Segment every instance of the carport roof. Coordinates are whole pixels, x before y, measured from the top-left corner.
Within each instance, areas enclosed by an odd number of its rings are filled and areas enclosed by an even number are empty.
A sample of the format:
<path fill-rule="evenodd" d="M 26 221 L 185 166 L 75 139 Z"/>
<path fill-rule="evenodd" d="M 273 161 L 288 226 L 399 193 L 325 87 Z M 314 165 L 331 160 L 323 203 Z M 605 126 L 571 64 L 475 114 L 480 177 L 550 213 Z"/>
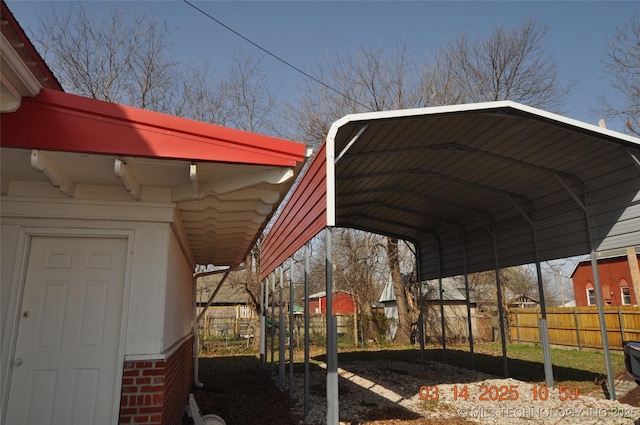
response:
<path fill-rule="evenodd" d="M 494 251 L 502 267 L 589 253 L 592 247 L 588 226 L 592 229 L 593 249 L 602 250 L 637 245 L 640 241 L 640 139 L 512 102 L 495 102 L 347 115 L 333 124 L 325 142 L 314 158 L 263 243 L 263 277 L 269 273 L 325 226 L 349 227 L 413 241 L 420 251 L 420 270 L 424 279 L 492 269 L 496 266 Z"/>

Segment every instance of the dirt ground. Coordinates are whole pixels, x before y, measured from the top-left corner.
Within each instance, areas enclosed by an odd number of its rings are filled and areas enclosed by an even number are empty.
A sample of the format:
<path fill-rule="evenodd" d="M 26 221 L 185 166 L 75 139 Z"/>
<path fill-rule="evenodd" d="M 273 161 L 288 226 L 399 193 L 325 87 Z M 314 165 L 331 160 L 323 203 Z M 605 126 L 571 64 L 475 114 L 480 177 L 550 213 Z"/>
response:
<path fill-rule="evenodd" d="M 265 425 L 269 424 L 298 425 L 300 419 L 293 414 L 292 405 L 289 400 L 276 386 L 270 376 L 270 372 L 259 367 L 259 360 L 254 356 L 233 356 L 229 357 L 216 357 L 200 358 L 199 362 L 200 380 L 205 386 L 201 389 L 194 388 L 192 391 L 203 415 L 213 413 L 223 418 L 228 425 Z M 194 423 L 185 418 L 185 425 Z"/>
<path fill-rule="evenodd" d="M 203 415 L 213 413 L 223 418 L 228 425 L 299 425 L 305 423 L 300 413 L 301 406 L 289 400 L 287 391 L 281 392 L 276 385 L 277 379 L 272 379 L 271 367 L 261 368 L 258 359 L 254 356 L 231 356 L 227 357 L 211 357 L 199 358 L 200 381 L 205 384 L 202 390 L 194 387 L 192 390 Z M 432 419 L 422 418 L 402 407 L 380 406 L 372 402 L 364 422 L 360 421 L 358 423 L 370 425 L 452 425 L 471 423 L 463 418 Z M 324 393 L 324 388 L 321 383 L 314 383 L 311 388 L 311 393 L 321 397 Z M 346 385 L 341 383 L 339 390 L 344 396 L 351 390 Z M 296 380 L 303 374 L 300 365 L 296 365 Z M 190 425 L 194 422 L 185 415 L 183 425 Z M 317 370 L 313 374 L 324 373 Z"/>
<path fill-rule="evenodd" d="M 435 362 L 423 365 L 402 357 L 400 352 L 384 355 L 368 352 L 366 358 L 343 356 L 340 365 L 339 393 L 340 415 L 341 423 L 351 425 L 455 425 L 477 423 L 491 425 L 571 423 L 578 424 L 640 424 L 638 398 L 640 390 L 628 393 L 626 404 L 581 395 L 575 406 L 558 401 L 556 388 L 547 402 L 535 404 L 530 398 L 532 384 L 512 379 L 500 379 L 493 376 Z M 310 398 L 311 412 L 303 419 L 303 364 L 294 364 L 294 400 L 289 400 L 288 385 L 283 393 L 277 386 L 278 365 L 261 367 L 255 354 L 229 356 L 200 357 L 200 380 L 205 387 L 192 389 L 203 415 L 213 413 L 222 417 L 228 425 L 253 425 L 278 424 L 283 425 L 324 424 L 326 415 L 325 370 L 316 362 L 311 364 Z M 423 385 L 439 386 L 442 394 L 450 394 L 452 386 L 468 384 L 471 392 L 482 384 L 492 387 L 515 385 L 520 391 L 520 400 L 493 404 L 473 402 L 479 394 L 472 394 L 468 402 L 447 400 L 445 396 L 436 401 L 425 401 L 417 397 L 416 392 Z M 514 408 L 546 417 L 505 417 L 503 413 Z M 546 416 L 554 413 L 573 414 L 581 412 L 582 417 L 553 418 Z M 483 417 L 467 415 L 480 405 Z M 194 424 L 185 414 L 184 425 Z M 618 417 L 621 407 L 625 417 Z M 287 363 L 286 378 L 290 375 Z"/>

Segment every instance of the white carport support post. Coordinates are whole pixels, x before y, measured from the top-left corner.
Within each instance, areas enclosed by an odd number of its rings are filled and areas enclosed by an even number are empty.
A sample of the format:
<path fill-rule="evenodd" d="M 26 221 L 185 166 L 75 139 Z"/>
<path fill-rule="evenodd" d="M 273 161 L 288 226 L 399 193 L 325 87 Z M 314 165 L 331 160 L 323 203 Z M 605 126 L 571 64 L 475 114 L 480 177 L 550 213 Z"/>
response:
<path fill-rule="evenodd" d="M 271 333 L 270 331 L 271 337 L 271 362 L 270 369 L 272 376 L 274 372 L 275 358 L 275 324 L 274 320 L 275 312 L 275 274 L 271 274 L 271 313 L 270 317 L 271 323 Z"/>
<path fill-rule="evenodd" d="M 265 316 L 265 282 L 261 280 L 260 285 L 260 331 L 259 338 L 260 360 L 260 366 L 264 367 L 265 363 L 266 350 L 265 339 L 266 336 L 265 331 L 265 323 L 266 325 Z"/>
<path fill-rule="evenodd" d="M 420 362 L 423 363 L 425 362 L 425 351 L 424 328 L 424 310 L 423 306 L 424 304 L 422 286 L 422 274 L 420 264 L 421 266 L 421 249 L 419 244 L 416 244 L 416 276 L 418 283 L 419 316 L 418 319 L 418 335 L 420 343 Z"/>
<path fill-rule="evenodd" d="M 193 378 L 194 384 L 197 388 L 201 388 L 205 385 L 199 381 L 199 359 L 198 361 L 199 345 L 198 325 L 197 316 L 197 280 L 199 276 L 197 274 L 193 276 L 193 283 L 192 294 L 193 298 L 192 313 L 192 331 L 194 340 L 193 343 L 194 351 L 193 356 L 194 360 L 193 373 Z"/>
<path fill-rule="evenodd" d="M 268 353 L 267 350 L 267 345 L 269 340 L 267 319 L 268 318 L 269 298 L 269 277 L 267 276 L 264 280 L 264 290 L 265 288 L 263 303 L 263 309 L 264 331 L 263 330 L 264 341 L 265 357 L 263 366 L 266 367 Z"/>
<path fill-rule="evenodd" d="M 442 279 L 442 262 L 441 243 L 439 237 L 434 233 L 430 233 L 434 239 L 436 247 L 437 257 L 437 269 L 438 281 L 439 303 L 441 319 L 441 326 L 442 350 L 442 359 L 445 364 L 447 360 L 446 335 L 446 330 L 444 308 L 443 292 Z"/>
<path fill-rule="evenodd" d="M 537 279 L 540 301 L 541 316 L 539 326 L 541 338 L 541 343 L 543 350 L 543 356 L 546 386 L 549 388 L 553 387 L 554 381 L 553 371 L 549 338 L 547 322 L 546 305 L 543 286 L 542 273 L 540 262 L 539 249 L 537 235 L 537 228 L 533 208 L 530 215 L 532 215 L 531 220 L 535 254 Z"/>
<path fill-rule="evenodd" d="M 529 200 L 528 202 L 529 214 L 522 210 L 513 198 L 509 197 L 512 202 L 531 227 L 534 249 L 534 253 L 538 287 L 540 302 L 541 317 L 538 324 L 539 326 L 540 341 L 543 352 L 543 357 L 545 377 L 545 383 L 548 388 L 553 387 L 554 381 L 551 354 L 547 322 L 546 304 L 544 292 L 537 234 L 537 225 L 535 217 L 535 210 Z"/>
<path fill-rule="evenodd" d="M 465 295 L 467 314 L 468 336 L 469 341 L 470 357 L 471 369 L 475 371 L 475 361 L 473 337 L 473 326 L 470 303 L 470 291 L 468 275 L 467 251 L 466 238 L 463 227 L 459 223 L 455 223 L 458 228 L 459 228 L 460 234 L 458 238 L 461 244 L 461 251 L 463 266 L 465 289 Z M 446 221 L 444 224 L 447 225 Z"/>
<path fill-rule="evenodd" d="M 467 313 L 468 330 L 469 344 L 470 353 L 471 369 L 475 371 L 475 357 L 474 352 L 473 331 L 473 327 L 471 311 L 470 304 L 470 291 L 468 273 L 468 268 L 466 252 L 467 251 L 466 242 L 466 238 L 463 230 L 461 226 L 461 247 L 463 264 L 464 276 L 465 290 L 465 294 Z"/>
<path fill-rule="evenodd" d="M 593 226 L 587 189 L 581 181 L 578 181 L 583 192 L 583 201 L 580 200 L 562 178 L 556 175 L 554 176 L 565 189 L 584 212 L 586 217 L 587 225 L 587 230 L 590 247 L 590 259 L 593 273 L 596 301 L 598 312 L 607 376 L 610 398 L 612 400 L 616 400 L 615 384 L 609 348 L 608 334 L 605 320 L 601 286 L 597 258 L 595 241 L 593 231 Z"/>
<path fill-rule="evenodd" d="M 309 402 L 310 384 L 310 337 L 309 333 L 310 327 L 310 303 L 309 299 L 310 269 L 310 253 L 309 244 L 307 243 L 304 249 L 304 316 L 304 329 L 305 333 L 304 348 L 304 418 L 308 416 L 310 408 Z"/>
<path fill-rule="evenodd" d="M 440 243 L 438 239 L 436 239 L 437 244 L 438 260 L 438 276 L 439 298 L 439 303 L 441 319 L 441 336 L 442 340 L 443 360 L 446 364 L 447 357 L 446 336 L 446 330 L 444 308 L 443 292 L 442 275 L 442 256 Z"/>
<path fill-rule="evenodd" d="M 496 231 L 495 227 L 495 223 L 492 218 L 491 229 L 490 233 L 492 237 L 494 255 L 497 292 L 497 299 L 501 340 L 503 364 L 503 371 L 504 377 L 509 377 L 508 366 L 508 362 L 506 342 L 506 335 L 504 322 L 503 303 L 501 282 L 500 277 L 500 273 Z"/>
<path fill-rule="evenodd" d="M 289 276 L 289 287 L 290 291 L 289 304 L 289 397 L 292 401 L 294 397 L 294 376 L 293 371 L 294 349 L 294 299 L 295 295 L 294 293 L 293 270 L 294 263 L 293 258 L 290 259 Z"/>
<path fill-rule="evenodd" d="M 338 387 L 337 360 L 337 330 L 336 321 L 333 315 L 332 302 L 333 287 L 332 276 L 333 267 L 332 256 L 332 232 L 331 227 L 325 227 L 325 241 L 326 259 L 325 263 L 326 271 L 326 321 L 327 343 L 327 375 L 326 380 L 327 412 L 326 421 L 327 425 L 339 425 L 339 418 Z"/>
<path fill-rule="evenodd" d="M 501 282 L 500 281 L 498 249 L 497 244 L 497 235 L 495 227 L 495 222 L 494 218 L 485 212 L 491 222 L 491 228 L 487 227 L 482 218 L 478 216 L 479 221 L 492 238 L 493 250 L 495 266 L 496 283 L 497 289 L 497 300 L 500 326 L 503 364 L 503 373 L 505 377 L 508 377 L 508 362 L 506 342 L 506 334 L 504 325 Z"/>
<path fill-rule="evenodd" d="M 284 392 L 285 384 L 285 334 L 286 330 L 285 321 L 285 317 L 283 300 L 284 282 L 284 271 L 282 267 L 280 267 L 279 274 L 279 324 L 278 328 L 279 334 L 279 379 L 278 381 L 280 390 Z"/>

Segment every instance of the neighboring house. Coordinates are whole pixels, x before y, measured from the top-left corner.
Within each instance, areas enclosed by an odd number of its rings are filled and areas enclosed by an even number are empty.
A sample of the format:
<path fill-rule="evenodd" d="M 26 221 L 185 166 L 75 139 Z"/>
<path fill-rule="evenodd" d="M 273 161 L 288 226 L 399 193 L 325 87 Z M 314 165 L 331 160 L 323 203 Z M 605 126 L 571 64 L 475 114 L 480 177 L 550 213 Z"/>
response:
<path fill-rule="evenodd" d="M 253 334 L 255 313 L 249 302 L 249 294 L 240 286 L 234 286 L 227 280 L 222 285 L 209 306 L 200 324 L 202 333 L 206 336 L 223 336 L 231 338 L 246 337 Z M 218 282 L 213 282 L 212 276 L 208 276 L 201 279 L 202 283 L 198 289 L 197 298 L 198 307 L 197 311 L 198 316 L 207 304 Z"/>
<path fill-rule="evenodd" d="M 198 264 L 238 267 L 287 192 L 305 160 L 305 145 L 64 93 L 5 3 L 1 2 L 1 117 L 0 308 L 0 423 L 110 424 L 141 423 L 152 425 L 177 425 L 181 420 L 192 384 L 193 344 L 192 320 L 195 315 L 195 269 Z"/>
<path fill-rule="evenodd" d="M 393 340 L 397 331 L 398 325 L 398 312 L 394 288 L 391 278 L 389 278 L 382 291 L 377 304 L 382 305 L 385 318 L 386 318 L 389 326 L 386 335 L 388 340 Z"/>
<path fill-rule="evenodd" d="M 352 295 L 345 291 L 333 291 L 332 306 L 333 314 L 339 315 L 350 314 L 354 314 L 356 311 L 356 304 Z M 326 306 L 327 302 L 326 291 L 322 291 L 309 296 L 309 308 L 312 315 L 317 314 L 326 314 Z"/>
<path fill-rule="evenodd" d="M 454 277 L 442 278 L 442 302 L 445 320 L 445 331 L 447 340 L 462 340 L 468 338 L 468 322 L 467 305 L 464 284 L 460 279 Z M 430 280 L 422 283 L 422 289 L 424 304 L 425 338 L 430 339 L 441 339 L 442 331 L 440 304 L 441 300 L 439 295 L 440 284 L 438 280 Z M 392 283 L 390 280 L 384 287 L 379 300 L 384 306 L 385 317 L 391 320 L 391 325 L 388 337 L 393 339 L 397 330 L 398 315 L 395 294 Z M 473 290 L 471 290 L 469 304 L 474 335 L 477 335 L 476 310 L 476 302 Z"/>
<path fill-rule="evenodd" d="M 514 293 L 511 289 L 504 287 L 504 294 L 506 301 L 506 305 L 510 308 L 523 308 L 538 307 L 540 303 L 539 300 L 531 296 L 524 294 L 518 294 Z"/>
<path fill-rule="evenodd" d="M 639 247 L 599 253 L 597 259 L 600 283 L 604 305 L 618 306 L 633 305 L 638 305 L 637 296 L 640 285 L 640 266 Z M 596 297 L 592 265 L 590 259 L 579 262 L 571 274 L 573 283 L 575 302 L 578 307 L 596 305 Z"/>

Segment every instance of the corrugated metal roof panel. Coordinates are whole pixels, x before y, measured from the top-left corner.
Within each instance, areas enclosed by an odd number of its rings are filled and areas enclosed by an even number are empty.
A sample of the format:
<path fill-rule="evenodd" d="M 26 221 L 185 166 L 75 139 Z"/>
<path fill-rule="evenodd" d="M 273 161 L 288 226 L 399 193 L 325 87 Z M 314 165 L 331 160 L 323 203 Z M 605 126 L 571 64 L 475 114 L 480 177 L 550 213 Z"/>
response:
<path fill-rule="evenodd" d="M 640 170 L 626 151 L 640 151 L 639 139 L 510 102 L 480 104 L 358 114 L 344 117 L 333 125 L 328 137 L 340 159 L 335 166 L 335 225 L 360 229 L 399 237 L 416 242 L 422 253 L 421 268 L 425 279 L 438 277 L 438 253 L 432 253 L 439 239 L 443 276 L 462 274 L 460 239 L 452 234 L 451 229 L 463 228 L 468 248 L 467 256 L 469 271 L 492 269 L 495 265 L 492 234 L 494 228 L 500 267 L 535 262 L 532 227 L 526 217 L 535 217 L 541 260 L 585 254 L 590 250 L 585 213 L 576 201 L 588 193 L 596 246 L 601 249 L 640 243 Z"/>
<path fill-rule="evenodd" d="M 317 152 L 303 173 L 297 185 L 279 215 L 276 221 L 263 241 L 261 248 L 262 255 L 261 272 L 263 278 L 271 272 L 326 226 L 326 176 L 325 172 L 326 162 L 325 145 Z"/>

